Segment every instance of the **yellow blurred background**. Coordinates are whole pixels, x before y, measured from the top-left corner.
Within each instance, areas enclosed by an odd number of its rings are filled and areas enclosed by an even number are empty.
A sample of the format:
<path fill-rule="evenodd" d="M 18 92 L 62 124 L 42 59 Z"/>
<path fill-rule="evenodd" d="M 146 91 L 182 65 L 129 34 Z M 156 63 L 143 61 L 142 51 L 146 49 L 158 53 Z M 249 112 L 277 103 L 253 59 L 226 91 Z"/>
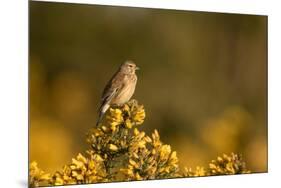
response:
<path fill-rule="evenodd" d="M 70 162 L 72 158 L 89 147 L 85 141 L 86 132 L 95 125 L 100 96 L 105 85 L 121 63 L 128 59 L 133 59 L 141 69 L 138 73 L 138 82 L 134 98 L 144 105 L 147 116 L 141 128 L 150 134 L 154 129 L 158 129 L 163 142 L 171 145 L 173 150 L 177 151 L 182 166 L 192 167 L 207 165 L 210 160 L 221 154 L 233 152 L 242 154 L 251 172 L 267 172 L 267 17 L 261 16 L 152 9 L 42 2 L 30 2 L 29 52 L 30 98 L 30 160 L 36 160 L 45 171 L 54 172 Z"/>

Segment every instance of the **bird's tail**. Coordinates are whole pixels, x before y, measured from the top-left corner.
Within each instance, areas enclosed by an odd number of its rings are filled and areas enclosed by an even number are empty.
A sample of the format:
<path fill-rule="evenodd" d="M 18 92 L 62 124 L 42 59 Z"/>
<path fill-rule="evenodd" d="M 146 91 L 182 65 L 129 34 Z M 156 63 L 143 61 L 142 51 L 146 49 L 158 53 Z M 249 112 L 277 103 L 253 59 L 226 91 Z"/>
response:
<path fill-rule="evenodd" d="M 100 109 L 99 107 L 99 112 L 97 121 L 96 126 L 98 126 L 101 122 L 105 113 L 108 109 L 110 106 L 111 105 L 106 104 L 105 105 L 101 105 Z"/>
<path fill-rule="evenodd" d="M 103 117 L 104 113 L 100 112 L 96 123 L 96 127 L 99 125 Z"/>

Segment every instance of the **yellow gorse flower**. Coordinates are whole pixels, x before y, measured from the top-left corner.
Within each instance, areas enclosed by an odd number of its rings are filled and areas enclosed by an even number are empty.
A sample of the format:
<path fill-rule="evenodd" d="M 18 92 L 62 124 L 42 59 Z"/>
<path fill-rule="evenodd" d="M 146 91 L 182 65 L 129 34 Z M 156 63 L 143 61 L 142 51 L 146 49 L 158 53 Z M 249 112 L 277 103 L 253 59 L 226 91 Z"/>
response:
<path fill-rule="evenodd" d="M 238 154 L 231 153 L 231 155 L 229 156 L 225 154 L 224 153 L 222 157 L 217 157 L 217 159 L 216 160 L 212 160 L 210 164 L 209 163 L 210 173 L 215 174 L 221 175 L 224 174 L 232 174 L 243 173 L 247 173 L 251 172 L 247 170 L 245 162 L 242 161 L 242 159 L 241 155 L 236 155 Z"/>
<path fill-rule="evenodd" d="M 119 109 L 114 109 L 110 108 L 109 110 L 109 114 L 106 116 L 108 123 L 109 124 L 112 131 L 115 131 L 118 125 L 121 125 L 119 124 L 123 123 L 124 120 L 122 115 L 122 111 Z"/>
<path fill-rule="evenodd" d="M 60 170 L 51 175 L 39 169 L 36 162 L 30 163 L 30 186 L 33 187 L 45 185 L 58 185 L 77 184 L 103 182 L 119 181 L 156 179 L 180 177 L 191 177 L 212 175 L 221 174 L 229 174 L 248 173 L 249 171 L 245 169 L 245 165 L 240 156 L 234 154 L 221 156 L 216 159 L 211 161 L 208 168 L 198 167 L 193 171 L 190 167 L 180 170 L 178 163 L 179 162 L 176 151 L 173 151 L 170 145 L 161 143 L 159 132 L 155 129 L 152 135 L 147 135 L 144 131 L 140 131 L 137 127 L 144 122 L 145 116 L 145 111 L 143 105 L 139 105 L 135 99 L 120 107 L 113 107 L 108 110 L 101 125 L 90 130 L 87 137 L 87 141 L 91 147 L 83 154 L 79 153 L 75 158 L 73 158 L 70 164 L 66 165 Z"/>
<path fill-rule="evenodd" d="M 171 147 L 168 145 L 164 145 L 160 147 L 160 159 L 162 160 L 166 160 L 169 156 L 169 155 L 171 152 Z"/>
<path fill-rule="evenodd" d="M 49 180 L 50 180 L 50 175 L 49 173 L 45 173 L 44 171 L 39 168 L 38 169 L 38 165 L 36 161 L 34 161 L 30 163 L 29 172 L 30 180 L 29 178 L 29 183 L 31 186 L 32 187 L 36 187 L 40 185 L 47 185 Z"/>
<path fill-rule="evenodd" d="M 118 149 L 118 147 L 117 146 L 113 144 L 109 144 L 109 149 L 113 151 L 117 151 Z"/>
<path fill-rule="evenodd" d="M 64 166 L 62 171 L 57 171 L 53 176 L 52 181 L 51 179 L 51 184 L 56 185 L 77 184 L 86 183 L 105 182 L 106 180 L 106 175 L 105 170 L 103 166 L 103 161 L 100 156 L 95 154 L 92 152 L 87 152 L 88 156 L 89 157 L 86 157 L 79 153 L 77 157 L 72 159 L 72 163 Z"/>

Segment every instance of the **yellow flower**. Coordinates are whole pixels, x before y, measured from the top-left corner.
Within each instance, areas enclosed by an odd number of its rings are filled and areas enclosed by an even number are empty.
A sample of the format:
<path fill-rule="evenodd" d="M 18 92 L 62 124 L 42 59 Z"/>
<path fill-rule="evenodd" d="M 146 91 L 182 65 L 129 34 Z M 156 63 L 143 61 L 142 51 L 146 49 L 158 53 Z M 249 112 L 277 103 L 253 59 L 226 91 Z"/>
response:
<path fill-rule="evenodd" d="M 77 157 L 77 160 L 81 161 L 83 163 L 87 163 L 87 160 L 80 152 Z"/>
<path fill-rule="evenodd" d="M 142 140 L 138 142 L 138 147 L 141 148 L 145 148 L 146 146 L 146 142 Z"/>
<path fill-rule="evenodd" d="M 158 140 L 160 138 L 159 135 L 158 131 L 156 130 L 154 130 L 154 133 L 152 135 L 153 140 Z"/>
<path fill-rule="evenodd" d="M 195 176 L 205 176 L 206 174 L 205 169 L 202 167 L 198 167 L 197 165 L 196 170 Z"/>
<path fill-rule="evenodd" d="M 138 171 L 135 175 L 136 180 L 142 180 L 142 178 L 139 174 Z"/>
<path fill-rule="evenodd" d="M 109 124 L 110 125 L 113 132 L 116 130 L 116 126 L 117 126 L 123 123 L 124 119 L 123 120 L 122 112 L 121 110 L 117 108 L 117 109 L 110 108 L 109 111 L 108 116 L 107 114 L 106 118 Z"/>
<path fill-rule="evenodd" d="M 78 169 L 83 168 L 84 164 L 83 162 L 78 160 L 74 158 L 73 157 L 72 162 L 73 166 L 72 164 L 73 168 L 74 169 Z"/>
<path fill-rule="evenodd" d="M 210 163 L 209 166 L 210 169 L 216 169 L 216 165 L 212 163 Z"/>
<path fill-rule="evenodd" d="M 103 131 L 101 131 L 101 130 L 97 128 L 93 128 L 92 131 L 92 132 L 96 138 L 97 137 L 103 135 L 104 135 Z"/>
<path fill-rule="evenodd" d="M 131 129 L 133 125 L 132 124 L 132 123 L 128 118 L 125 122 L 125 126 L 130 129 Z"/>
<path fill-rule="evenodd" d="M 141 139 L 145 136 L 145 132 L 142 131 L 138 136 L 140 140 Z"/>
<path fill-rule="evenodd" d="M 30 163 L 30 167 L 29 169 L 30 175 L 31 179 L 30 177 L 30 182 L 31 186 L 38 186 L 42 183 L 49 181 L 51 178 L 50 174 L 49 173 L 45 173 L 44 171 L 39 168 L 38 169 L 38 165 L 36 161 L 34 161 Z"/>
<path fill-rule="evenodd" d="M 117 146 L 113 144 L 109 144 L 109 149 L 113 151 L 117 151 L 118 149 L 118 147 Z"/>
<path fill-rule="evenodd" d="M 84 179 L 83 175 L 79 174 L 78 174 L 76 178 L 78 179 L 76 180 L 83 180 Z"/>
<path fill-rule="evenodd" d="M 138 159 L 139 157 L 137 153 L 134 153 L 132 154 L 134 158 Z"/>
<path fill-rule="evenodd" d="M 130 112 L 130 108 L 126 103 L 123 108 L 124 111 L 128 113 Z"/>
<path fill-rule="evenodd" d="M 147 135 L 144 139 L 146 142 L 151 143 L 152 141 L 152 139 L 148 136 Z"/>
<path fill-rule="evenodd" d="M 173 151 L 170 156 L 170 161 L 173 165 L 173 163 L 177 163 L 178 161 L 177 155 L 176 151 Z"/>
<path fill-rule="evenodd" d="M 121 172 L 130 177 L 132 177 L 134 175 L 133 170 L 128 168 L 129 169 L 120 169 L 120 173 Z"/>
<path fill-rule="evenodd" d="M 136 137 L 139 133 L 139 131 L 136 127 L 134 130 L 134 134 Z"/>
<path fill-rule="evenodd" d="M 164 159 L 163 160 L 168 158 L 169 154 L 171 153 L 171 149 L 170 145 L 163 145 L 162 147 L 161 145 L 160 152 L 160 159 Z"/>
<path fill-rule="evenodd" d="M 210 164 L 209 165 L 211 175 L 226 174 L 233 174 L 248 173 L 251 171 L 246 170 L 245 163 L 241 160 L 241 156 L 233 153 L 230 155 L 223 154 L 223 156 L 221 157 L 217 157 L 217 160 L 212 160 Z"/>
<path fill-rule="evenodd" d="M 94 169 L 95 167 L 95 162 L 92 160 L 90 160 L 88 165 L 89 169 Z"/>
<path fill-rule="evenodd" d="M 217 161 L 220 162 L 224 161 L 223 160 L 221 157 L 217 157 Z"/>
<path fill-rule="evenodd" d="M 108 130 L 109 129 L 105 126 L 103 126 L 101 127 L 103 131 L 107 132 Z"/>
<path fill-rule="evenodd" d="M 96 161 L 101 162 L 103 162 L 104 161 L 102 157 L 100 155 L 96 154 L 95 153 L 93 157 Z"/>
<path fill-rule="evenodd" d="M 133 167 L 134 165 L 135 167 L 136 163 L 134 160 L 130 159 L 129 162 Z"/>
<path fill-rule="evenodd" d="M 32 186 L 59 185 L 104 182 L 155 179 L 182 177 L 188 177 L 212 175 L 227 174 L 248 173 L 249 171 L 245 169 L 245 164 L 239 155 L 233 154 L 220 156 L 210 162 L 209 166 L 205 169 L 202 167 L 197 167 L 193 172 L 191 168 L 186 168 L 182 171 L 179 171 L 179 161 L 177 157 L 177 152 L 171 150 L 171 146 L 161 142 L 159 133 L 155 129 L 151 137 L 146 135 L 144 131 L 139 131 L 136 126 L 143 123 L 145 116 L 144 108 L 135 101 L 131 101 L 121 107 L 111 108 L 107 112 L 106 117 L 102 125 L 92 129 L 88 136 L 87 140 L 90 145 L 90 149 L 86 151 L 86 156 L 80 153 L 74 158 L 70 164 L 64 166 L 61 170 L 56 172 L 51 176 L 39 169 L 36 162 L 30 163 L 30 178 Z"/>
<path fill-rule="evenodd" d="M 49 180 L 50 178 L 50 174 L 49 173 L 45 173 L 41 175 L 40 178 L 42 180 Z"/>
<path fill-rule="evenodd" d="M 139 169 L 140 165 L 138 163 L 131 159 L 129 159 L 129 164 L 133 166 L 133 167 L 137 169 L 138 167 Z"/>
<path fill-rule="evenodd" d="M 58 177 L 58 179 L 57 177 L 54 183 L 54 185 L 63 185 L 64 183 L 63 179 Z"/>
<path fill-rule="evenodd" d="M 145 112 L 143 108 L 139 109 L 137 110 L 139 111 L 136 111 L 132 118 L 134 122 L 138 125 L 142 124 L 144 122 L 145 116 Z"/>

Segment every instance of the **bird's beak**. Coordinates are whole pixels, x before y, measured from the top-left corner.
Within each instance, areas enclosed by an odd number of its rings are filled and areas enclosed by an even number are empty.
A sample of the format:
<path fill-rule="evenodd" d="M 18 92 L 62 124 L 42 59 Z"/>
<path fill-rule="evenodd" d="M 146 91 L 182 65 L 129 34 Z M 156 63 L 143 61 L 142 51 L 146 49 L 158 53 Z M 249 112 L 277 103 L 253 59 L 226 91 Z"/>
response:
<path fill-rule="evenodd" d="M 135 70 L 140 70 L 140 68 L 138 67 L 136 67 Z"/>

